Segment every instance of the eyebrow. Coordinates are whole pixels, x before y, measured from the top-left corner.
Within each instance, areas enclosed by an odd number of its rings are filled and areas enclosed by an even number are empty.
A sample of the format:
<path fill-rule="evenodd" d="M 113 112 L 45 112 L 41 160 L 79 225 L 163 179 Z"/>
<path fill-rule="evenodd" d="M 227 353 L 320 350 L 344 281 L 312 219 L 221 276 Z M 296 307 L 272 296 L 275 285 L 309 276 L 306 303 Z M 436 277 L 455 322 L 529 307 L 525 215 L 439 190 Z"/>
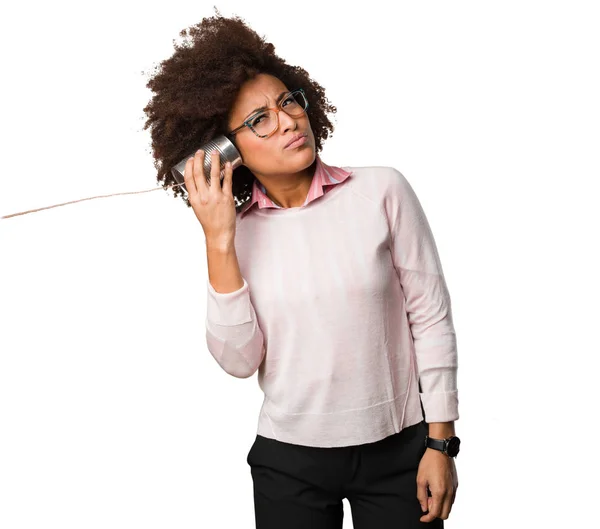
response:
<path fill-rule="evenodd" d="M 259 111 L 267 109 L 267 107 L 266 106 L 263 106 L 256 108 L 248 114 L 246 120 L 250 117 L 255 113 Z M 288 89 L 280 94 L 279 95 L 276 100 L 277 105 L 278 104 L 284 96 L 290 92 Z"/>

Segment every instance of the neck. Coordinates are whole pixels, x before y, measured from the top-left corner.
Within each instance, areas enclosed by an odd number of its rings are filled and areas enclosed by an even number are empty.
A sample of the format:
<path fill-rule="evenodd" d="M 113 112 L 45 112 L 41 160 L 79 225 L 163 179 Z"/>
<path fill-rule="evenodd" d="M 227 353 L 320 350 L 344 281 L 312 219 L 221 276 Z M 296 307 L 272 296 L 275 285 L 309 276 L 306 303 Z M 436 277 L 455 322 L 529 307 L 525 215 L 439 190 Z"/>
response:
<path fill-rule="evenodd" d="M 314 176 L 316 167 L 316 159 L 307 170 L 299 176 L 295 175 L 295 182 L 287 184 L 281 184 L 282 177 L 279 177 L 274 181 L 261 177 L 259 180 L 264 186 L 267 196 L 277 205 L 283 208 L 288 208 L 299 207 L 304 204 Z"/>

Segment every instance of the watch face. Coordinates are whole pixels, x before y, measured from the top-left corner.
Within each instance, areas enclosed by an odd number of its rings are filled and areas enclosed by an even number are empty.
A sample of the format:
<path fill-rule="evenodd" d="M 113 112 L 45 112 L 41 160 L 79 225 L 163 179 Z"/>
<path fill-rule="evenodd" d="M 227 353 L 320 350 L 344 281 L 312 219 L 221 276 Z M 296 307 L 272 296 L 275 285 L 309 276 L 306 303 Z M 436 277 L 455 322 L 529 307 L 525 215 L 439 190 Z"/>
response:
<path fill-rule="evenodd" d="M 459 452 L 460 443 L 460 439 L 458 437 L 454 436 L 448 442 L 447 448 L 447 452 L 450 457 L 455 457 Z"/>

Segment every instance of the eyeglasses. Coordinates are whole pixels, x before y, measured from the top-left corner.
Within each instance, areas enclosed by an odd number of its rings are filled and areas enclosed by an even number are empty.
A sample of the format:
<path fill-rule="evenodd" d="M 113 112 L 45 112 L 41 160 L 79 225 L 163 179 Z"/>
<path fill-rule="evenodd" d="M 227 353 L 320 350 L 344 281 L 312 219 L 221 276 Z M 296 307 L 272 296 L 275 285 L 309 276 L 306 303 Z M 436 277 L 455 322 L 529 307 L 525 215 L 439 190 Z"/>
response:
<path fill-rule="evenodd" d="M 279 126 L 279 112 L 283 110 L 287 114 L 291 117 L 300 117 L 305 113 L 308 107 L 308 102 L 303 89 L 297 89 L 286 94 L 276 108 L 269 108 L 252 115 L 239 127 L 227 133 L 233 135 L 245 127 L 250 128 L 259 138 L 267 138 L 277 131 Z"/>

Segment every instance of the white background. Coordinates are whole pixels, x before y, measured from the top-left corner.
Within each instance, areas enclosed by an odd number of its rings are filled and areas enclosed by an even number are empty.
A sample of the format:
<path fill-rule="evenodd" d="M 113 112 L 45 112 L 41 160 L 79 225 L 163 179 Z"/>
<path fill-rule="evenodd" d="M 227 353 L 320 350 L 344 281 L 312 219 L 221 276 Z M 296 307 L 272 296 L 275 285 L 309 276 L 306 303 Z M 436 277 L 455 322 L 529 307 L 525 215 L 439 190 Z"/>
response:
<path fill-rule="evenodd" d="M 451 294 L 459 350 L 459 419 L 455 425 L 463 447 L 456 461 L 460 485 L 447 528 L 572 527 L 595 524 L 599 469 L 596 445 L 599 285 L 597 189 L 600 138 L 599 19 L 595 2 L 510 1 L 496 2 L 369 2 L 353 7 L 322 2 L 237 2 L 216 4 L 223 16 L 238 15 L 275 46 L 286 62 L 303 66 L 324 88 L 336 108 L 335 131 L 320 154 L 327 164 L 346 166 L 389 165 L 401 170 L 417 192 L 435 235 Z M 0 220 L 0 526 L 4 528 L 254 528 L 252 480 L 245 458 L 254 439 L 262 396 L 256 377 L 237 379 L 223 372 L 205 347 L 207 267 L 203 231 L 192 210 L 160 188 L 152 192 L 95 199 Z M 93 196 L 157 188 L 143 109 L 151 97 L 144 73 L 171 54 L 180 31 L 214 14 L 213 2 L 28 2 L 2 15 L 2 156 L 0 216 Z M 353 527 L 349 505 L 345 499 L 344 529 Z"/>

